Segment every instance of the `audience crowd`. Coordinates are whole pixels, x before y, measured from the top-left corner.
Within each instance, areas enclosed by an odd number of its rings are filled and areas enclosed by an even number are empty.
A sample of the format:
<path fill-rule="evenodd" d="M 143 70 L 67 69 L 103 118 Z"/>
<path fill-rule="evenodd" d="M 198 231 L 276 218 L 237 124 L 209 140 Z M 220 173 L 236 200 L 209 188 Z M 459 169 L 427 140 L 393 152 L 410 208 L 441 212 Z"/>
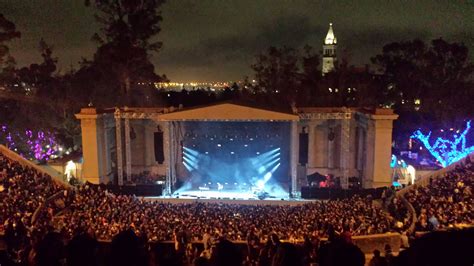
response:
<path fill-rule="evenodd" d="M 369 197 L 354 196 L 348 199 L 310 202 L 296 205 L 247 205 L 216 203 L 192 203 L 172 204 L 148 200 L 134 196 L 116 195 L 107 191 L 106 187 L 86 183 L 74 189 L 65 187 L 33 169 L 21 165 L 0 154 L 0 228 L 4 233 L 12 259 L 19 263 L 33 260 L 40 261 L 44 259 L 42 254 L 48 251 L 43 246 L 50 241 L 64 248 L 56 242 L 69 243 L 69 248 L 87 243 L 97 245 L 98 241 L 112 241 L 112 249 L 120 250 L 124 244 L 113 244 L 128 239 L 139 246 L 135 251 L 139 254 L 147 253 L 150 243 L 174 242 L 173 263 L 164 265 L 229 265 L 241 259 L 227 260 L 236 254 L 234 242 L 246 243 L 247 249 L 241 254 L 246 254 L 240 263 L 233 265 L 241 265 L 243 261 L 248 265 L 306 265 L 317 262 L 321 265 L 338 265 L 325 264 L 325 260 L 337 260 L 331 249 L 344 249 L 357 261 L 364 262 L 363 255 L 351 240 L 351 236 L 384 233 L 397 229 L 404 230 L 409 223 L 409 212 L 396 195 L 384 198 L 385 211 Z M 416 187 L 404 195 L 415 208 L 418 220 L 417 230 L 429 230 L 474 223 L 472 188 L 474 165 L 467 160 L 465 165 L 447 173 L 445 177 L 432 180 L 427 187 Z M 112 265 L 124 265 L 125 258 Z M 190 243 L 203 243 L 199 248 Z M 320 242 L 321 238 L 328 238 L 328 242 Z M 69 256 L 82 256 L 69 252 Z M 65 258 L 65 254 L 56 256 Z"/>
<path fill-rule="evenodd" d="M 32 217 L 36 209 L 50 196 L 64 190 L 63 186 L 53 181 L 51 177 L 38 172 L 34 169 L 23 166 L 17 162 L 10 159 L 0 153 L 0 182 L 2 190 L 0 194 L 0 217 L 2 232 L 4 229 L 5 224 L 15 225 L 19 222 L 28 227 L 31 226 Z"/>
<path fill-rule="evenodd" d="M 445 176 L 430 180 L 429 185 L 415 187 L 409 191 L 403 196 L 411 203 L 416 211 L 417 217 L 416 231 L 429 231 L 439 229 L 443 229 L 474 224 L 474 198 L 472 192 L 474 181 L 474 165 L 470 160 L 468 156 L 462 165 L 458 165 L 452 170 L 446 173 Z"/>
<path fill-rule="evenodd" d="M 350 199 L 314 202 L 298 205 L 249 205 L 214 203 L 204 203 L 178 204 L 164 203 L 123 195 L 116 196 L 107 192 L 103 187 L 88 184 L 79 188 L 69 209 L 63 216 L 65 221 L 59 226 L 71 233 L 78 228 L 90 228 L 99 239 L 110 239 L 119 232 L 130 227 L 140 234 L 145 234 L 150 241 L 164 241 L 173 239 L 173 230 L 177 228 L 188 232 L 189 237 L 193 240 L 202 240 L 206 232 L 215 238 L 222 237 L 234 241 L 244 241 L 249 233 L 254 233 L 262 242 L 269 233 L 274 233 L 281 239 L 297 242 L 302 242 L 305 235 L 314 234 L 325 236 L 328 228 L 332 226 L 336 232 L 346 231 L 353 235 L 362 235 L 384 233 L 390 230 L 390 219 L 382 209 L 374 206 L 370 198 L 363 199 L 356 196 Z"/>

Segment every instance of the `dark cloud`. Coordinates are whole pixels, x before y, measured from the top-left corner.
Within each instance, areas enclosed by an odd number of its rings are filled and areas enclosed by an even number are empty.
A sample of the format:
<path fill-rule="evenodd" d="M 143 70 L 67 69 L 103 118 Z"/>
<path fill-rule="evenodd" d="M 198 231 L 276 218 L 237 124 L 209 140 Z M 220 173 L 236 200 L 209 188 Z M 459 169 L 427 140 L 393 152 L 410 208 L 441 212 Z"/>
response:
<path fill-rule="evenodd" d="M 308 44 L 320 50 L 329 22 L 333 22 L 341 53 L 346 54 L 354 64 L 363 64 L 369 62 L 369 58 L 381 50 L 384 44 L 394 41 L 418 38 L 424 40 L 442 37 L 451 41 L 463 42 L 474 51 L 474 4 L 469 1 L 434 1 L 428 0 L 406 1 L 379 1 L 363 0 L 359 1 L 261 0 L 218 1 L 214 0 L 173 0 L 166 3 L 163 7 L 162 31 L 157 38 L 164 43 L 160 53 L 152 57 L 158 73 L 166 73 L 170 79 L 178 81 L 191 80 L 236 80 L 251 74 L 250 65 L 257 54 L 271 45 L 299 47 Z M 83 6 L 84 0 L 0 0 L 0 11 L 16 23 L 18 28 L 22 33 L 22 39 L 12 43 L 12 51 L 21 66 L 41 59 L 36 49 L 40 37 L 53 44 L 62 69 L 66 69 L 72 64 L 76 64 L 83 57 L 91 57 L 95 49 L 95 44 L 90 41 L 92 34 L 98 30 L 98 26 L 94 21 L 92 9 Z"/>
<path fill-rule="evenodd" d="M 284 17 L 276 19 L 270 23 L 255 28 L 253 32 L 241 35 L 237 34 L 220 37 L 215 37 L 201 41 L 194 46 L 181 49 L 177 49 L 167 53 L 162 59 L 162 64 L 180 64 L 180 62 L 189 60 L 189 58 L 195 59 L 195 63 L 191 62 L 190 66 L 194 66 L 204 64 L 212 64 L 220 62 L 221 59 L 231 60 L 234 58 L 240 59 L 245 58 L 247 59 L 252 58 L 261 51 L 270 46 L 284 46 L 297 47 L 308 41 L 308 36 L 313 32 L 321 32 L 328 29 L 315 28 L 311 25 L 309 19 L 304 17 L 290 16 L 292 17 Z"/>
<path fill-rule="evenodd" d="M 312 25 L 310 19 L 306 17 L 293 15 L 276 18 L 261 25 L 254 25 L 252 29 L 245 34 L 236 33 L 229 35 L 202 40 L 195 45 L 191 47 L 176 49 L 163 54 L 158 60 L 161 65 L 174 66 L 179 67 L 184 65 L 188 68 L 193 68 L 192 72 L 196 72 L 195 68 L 203 68 L 207 66 L 215 66 L 221 70 L 223 66 L 237 74 L 231 76 L 234 80 L 239 79 L 246 75 L 250 75 L 250 71 L 249 67 L 252 63 L 257 54 L 263 51 L 270 46 L 278 46 L 301 47 L 307 44 L 311 44 L 315 40 L 322 40 L 328 28 Z M 322 42 L 318 41 L 318 46 Z"/>

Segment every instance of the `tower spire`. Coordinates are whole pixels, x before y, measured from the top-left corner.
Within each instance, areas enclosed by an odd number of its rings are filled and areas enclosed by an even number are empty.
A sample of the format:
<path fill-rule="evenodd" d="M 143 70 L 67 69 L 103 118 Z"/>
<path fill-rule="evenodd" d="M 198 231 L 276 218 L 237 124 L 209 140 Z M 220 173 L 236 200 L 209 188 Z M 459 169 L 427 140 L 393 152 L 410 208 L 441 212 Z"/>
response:
<path fill-rule="evenodd" d="M 337 42 L 336 37 L 335 37 L 332 25 L 332 23 L 329 23 L 329 29 L 325 39 L 324 44 L 328 45 L 329 44 L 336 44 Z"/>
<path fill-rule="evenodd" d="M 329 28 L 323 44 L 323 50 L 322 75 L 324 75 L 334 70 L 337 58 L 336 57 L 336 53 L 337 41 L 333 28 L 333 24 L 329 22 Z"/>

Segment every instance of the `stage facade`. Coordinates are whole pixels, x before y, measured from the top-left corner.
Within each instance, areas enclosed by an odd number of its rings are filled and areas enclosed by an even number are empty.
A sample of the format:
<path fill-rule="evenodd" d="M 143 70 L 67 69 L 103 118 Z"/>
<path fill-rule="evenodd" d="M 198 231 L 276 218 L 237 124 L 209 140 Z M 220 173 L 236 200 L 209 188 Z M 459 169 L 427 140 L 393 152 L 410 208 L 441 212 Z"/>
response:
<path fill-rule="evenodd" d="M 83 108 L 76 116 L 81 122 L 83 154 L 83 178 L 93 183 L 107 183 L 111 181 L 120 185 L 145 172 L 165 178 L 165 195 L 188 189 L 203 192 L 224 190 L 233 191 L 272 190 L 275 194 L 284 191 L 297 195 L 302 186 L 309 186 L 307 176 L 316 173 L 340 177 L 342 187 L 347 189 L 349 177 L 359 177 L 365 189 L 391 185 L 390 163 L 391 159 L 392 123 L 398 116 L 390 109 L 309 108 L 295 108 L 292 113 L 281 112 L 228 103 L 223 103 L 203 107 L 186 109 L 174 108 L 111 108 L 107 109 Z"/>

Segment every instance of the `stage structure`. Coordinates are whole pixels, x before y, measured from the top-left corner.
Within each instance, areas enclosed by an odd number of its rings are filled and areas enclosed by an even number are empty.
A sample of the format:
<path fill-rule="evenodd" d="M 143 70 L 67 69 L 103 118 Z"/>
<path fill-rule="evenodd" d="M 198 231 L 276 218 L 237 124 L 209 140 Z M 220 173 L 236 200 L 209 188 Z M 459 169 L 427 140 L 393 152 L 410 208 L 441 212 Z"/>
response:
<path fill-rule="evenodd" d="M 392 123 L 398 117 L 391 109 L 297 108 L 292 113 L 288 113 L 228 103 L 188 109 L 172 108 L 112 108 L 106 109 L 84 108 L 75 116 L 81 120 L 83 155 L 83 178 L 93 183 L 107 183 L 111 181 L 120 185 L 131 180 L 132 175 L 147 172 L 165 177 L 165 195 L 187 195 L 201 197 L 217 196 L 226 191 L 231 199 L 244 195 L 262 195 L 279 197 L 299 194 L 301 186 L 307 186 L 307 176 L 316 173 L 341 177 L 341 187 L 348 187 L 348 177 L 360 177 L 364 187 L 369 188 L 391 185 L 390 163 L 391 159 Z"/>

